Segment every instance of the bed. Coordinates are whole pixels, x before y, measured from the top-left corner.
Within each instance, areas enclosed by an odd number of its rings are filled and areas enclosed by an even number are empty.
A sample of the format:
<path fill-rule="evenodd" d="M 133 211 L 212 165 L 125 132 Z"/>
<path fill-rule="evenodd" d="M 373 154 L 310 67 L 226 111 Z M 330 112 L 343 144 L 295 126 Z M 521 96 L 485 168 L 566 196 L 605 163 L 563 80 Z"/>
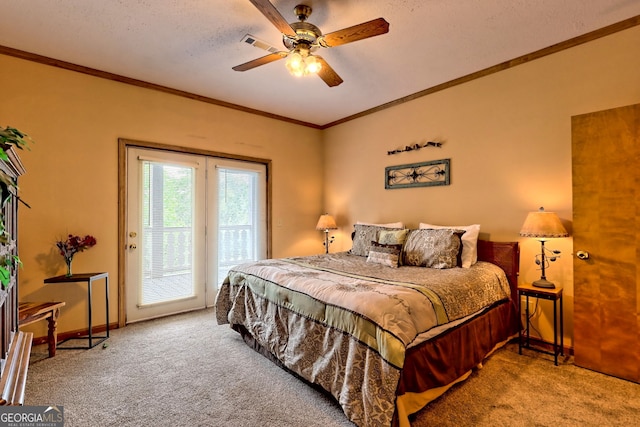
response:
<path fill-rule="evenodd" d="M 455 384 L 467 378 L 490 354 L 517 334 L 519 327 L 517 284 L 519 258 L 517 242 L 475 241 L 475 260 L 463 268 L 464 230 L 446 229 L 439 232 L 448 234 L 447 247 L 427 245 L 437 265 L 444 260 L 453 264 L 445 268 L 426 267 L 423 259 L 412 258 L 407 246 L 414 233 L 411 229 L 402 244 L 376 242 L 385 227 L 363 226 L 361 238 L 355 237 L 352 250 L 333 254 L 265 260 L 233 267 L 216 295 L 216 319 L 219 324 L 228 324 L 241 335 L 248 345 L 290 372 L 333 396 L 351 421 L 359 426 L 409 426 L 411 416 Z M 396 255 L 397 265 L 386 263 Z M 423 236 L 434 231 L 414 232 Z"/>

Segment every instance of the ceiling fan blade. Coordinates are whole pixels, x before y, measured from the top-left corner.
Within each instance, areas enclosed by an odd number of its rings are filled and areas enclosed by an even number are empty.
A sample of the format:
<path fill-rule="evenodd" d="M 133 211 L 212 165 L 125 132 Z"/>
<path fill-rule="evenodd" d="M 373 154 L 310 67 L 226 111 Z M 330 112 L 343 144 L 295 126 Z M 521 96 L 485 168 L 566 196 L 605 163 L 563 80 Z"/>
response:
<path fill-rule="evenodd" d="M 244 71 L 249 70 L 254 68 L 286 57 L 286 53 L 282 52 L 277 53 L 273 53 L 253 60 L 237 66 L 233 67 L 233 70 L 238 71 Z"/>
<path fill-rule="evenodd" d="M 314 55 L 321 64 L 322 65 L 320 71 L 318 71 L 318 76 L 330 87 L 338 86 L 344 81 L 329 65 L 321 56 Z"/>
<path fill-rule="evenodd" d="M 345 44 L 375 36 L 387 33 L 389 30 L 389 23 L 383 18 L 380 18 L 340 30 L 322 36 L 320 43 L 326 47 L 332 47 Z"/>
<path fill-rule="evenodd" d="M 249 0 L 281 33 L 293 37 L 297 36 L 295 32 L 286 20 L 271 3 L 267 0 Z"/>

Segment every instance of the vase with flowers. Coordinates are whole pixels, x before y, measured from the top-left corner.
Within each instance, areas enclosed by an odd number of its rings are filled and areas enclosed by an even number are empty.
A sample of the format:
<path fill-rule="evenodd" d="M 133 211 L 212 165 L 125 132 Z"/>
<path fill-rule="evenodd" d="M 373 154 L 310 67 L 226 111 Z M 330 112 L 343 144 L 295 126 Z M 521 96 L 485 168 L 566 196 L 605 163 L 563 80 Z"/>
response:
<path fill-rule="evenodd" d="M 82 237 L 75 235 L 69 234 L 66 240 L 57 240 L 56 245 L 59 250 L 60 254 L 64 257 L 67 269 L 66 276 L 71 278 L 72 274 L 72 266 L 71 266 L 73 258 L 76 253 L 81 252 L 94 246 L 97 242 L 93 236 L 89 235 Z"/>

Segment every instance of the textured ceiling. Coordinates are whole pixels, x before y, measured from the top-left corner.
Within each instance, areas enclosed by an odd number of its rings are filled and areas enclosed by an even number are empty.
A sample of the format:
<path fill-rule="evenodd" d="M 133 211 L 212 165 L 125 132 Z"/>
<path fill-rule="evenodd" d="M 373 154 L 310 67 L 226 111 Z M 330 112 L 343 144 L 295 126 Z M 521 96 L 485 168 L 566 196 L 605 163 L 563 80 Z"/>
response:
<path fill-rule="evenodd" d="M 452 80 L 625 20 L 640 15 L 640 0 L 298 0 L 272 0 L 273 4 L 289 22 L 295 22 L 294 8 L 299 2 L 313 7 L 309 21 L 327 33 L 381 17 L 390 23 L 389 33 L 357 42 L 322 50 L 321 54 L 345 82 L 331 89 L 317 76 L 296 78 L 289 75 L 282 60 L 243 72 L 232 71 L 232 67 L 267 54 L 262 50 L 240 42 L 247 33 L 281 49 L 281 33 L 247 0 L 0 0 L 0 45 L 230 103 L 316 125 L 323 126 Z"/>

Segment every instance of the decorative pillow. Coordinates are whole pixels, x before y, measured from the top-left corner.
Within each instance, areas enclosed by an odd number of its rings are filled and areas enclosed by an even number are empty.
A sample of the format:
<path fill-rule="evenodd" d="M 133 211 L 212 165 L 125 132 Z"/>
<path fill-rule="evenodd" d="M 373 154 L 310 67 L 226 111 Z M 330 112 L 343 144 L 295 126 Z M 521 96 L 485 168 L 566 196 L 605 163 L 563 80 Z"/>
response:
<path fill-rule="evenodd" d="M 480 230 L 480 225 L 476 224 L 465 226 L 441 226 L 424 223 L 419 223 L 419 229 L 450 229 L 465 230 L 465 233 L 462 237 L 462 268 L 468 268 L 477 262 L 477 242 Z"/>
<path fill-rule="evenodd" d="M 399 243 L 384 243 L 373 241 L 371 241 L 371 245 L 369 250 L 381 248 L 387 249 L 391 251 L 396 251 L 401 252 L 402 250 L 403 244 Z"/>
<path fill-rule="evenodd" d="M 356 225 L 368 225 L 381 227 L 398 229 L 402 229 L 405 227 L 404 226 L 403 222 L 398 222 L 382 224 L 372 223 L 358 221 L 357 220 Z"/>
<path fill-rule="evenodd" d="M 402 264 L 412 266 L 421 266 L 425 267 L 443 269 L 456 267 L 458 264 L 458 256 L 462 247 L 461 238 L 464 233 L 464 230 L 444 229 L 417 229 L 409 232 L 403 248 Z"/>
<path fill-rule="evenodd" d="M 367 262 L 380 264 L 394 268 L 398 268 L 401 249 L 402 245 L 388 245 L 380 244 L 372 240 L 366 263 Z"/>
<path fill-rule="evenodd" d="M 378 241 L 378 235 L 380 231 L 392 231 L 395 229 L 376 226 L 360 224 L 356 224 L 354 227 L 353 240 L 352 248 L 349 253 L 360 256 L 368 256 L 369 249 L 372 241 Z"/>
<path fill-rule="evenodd" d="M 387 230 L 380 230 L 378 237 L 377 242 L 383 244 L 391 244 L 395 245 L 397 244 L 401 245 L 405 242 L 409 229 L 402 229 L 400 230 L 395 230 L 391 231 Z"/>

